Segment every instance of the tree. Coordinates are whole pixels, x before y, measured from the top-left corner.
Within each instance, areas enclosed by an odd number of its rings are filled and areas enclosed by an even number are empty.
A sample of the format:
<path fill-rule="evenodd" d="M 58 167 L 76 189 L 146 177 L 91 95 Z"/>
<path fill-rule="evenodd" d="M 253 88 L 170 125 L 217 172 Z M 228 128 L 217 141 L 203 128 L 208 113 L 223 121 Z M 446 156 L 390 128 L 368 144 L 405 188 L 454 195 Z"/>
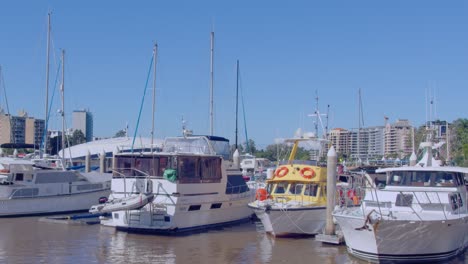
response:
<path fill-rule="evenodd" d="M 85 136 L 81 130 L 75 130 L 72 135 L 70 141 L 71 146 L 80 144 L 85 143 L 86 143 L 86 139 Z"/>
<path fill-rule="evenodd" d="M 244 148 L 248 153 L 252 153 L 252 154 L 257 152 L 256 144 L 255 144 L 254 140 L 250 139 L 248 141 L 248 145 L 247 147 L 247 142 L 244 142 L 243 146 L 243 150 Z"/>
<path fill-rule="evenodd" d="M 122 137 L 126 136 L 126 131 L 124 130 L 119 130 L 114 136 L 114 138 L 118 137 Z"/>
<path fill-rule="evenodd" d="M 453 121 L 452 126 L 449 132 L 451 135 L 449 140 L 450 144 L 450 150 L 452 159 L 457 165 L 464 166 L 468 166 L 467 154 L 468 156 L 468 119 L 459 119 Z"/>

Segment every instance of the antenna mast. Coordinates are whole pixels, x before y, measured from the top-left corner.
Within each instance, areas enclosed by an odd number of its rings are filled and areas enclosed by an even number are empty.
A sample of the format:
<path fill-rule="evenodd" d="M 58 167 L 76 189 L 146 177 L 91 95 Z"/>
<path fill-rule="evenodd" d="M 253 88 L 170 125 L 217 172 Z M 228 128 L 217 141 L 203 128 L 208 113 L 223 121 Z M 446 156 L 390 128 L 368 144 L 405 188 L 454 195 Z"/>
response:
<path fill-rule="evenodd" d="M 316 91 L 316 98 L 315 96 L 316 102 L 316 108 L 315 112 L 316 116 L 315 133 L 315 134 L 318 139 L 318 123 L 320 118 L 319 115 L 318 103 L 319 99 L 318 95 L 318 91 L 316 89 L 315 93 Z"/>

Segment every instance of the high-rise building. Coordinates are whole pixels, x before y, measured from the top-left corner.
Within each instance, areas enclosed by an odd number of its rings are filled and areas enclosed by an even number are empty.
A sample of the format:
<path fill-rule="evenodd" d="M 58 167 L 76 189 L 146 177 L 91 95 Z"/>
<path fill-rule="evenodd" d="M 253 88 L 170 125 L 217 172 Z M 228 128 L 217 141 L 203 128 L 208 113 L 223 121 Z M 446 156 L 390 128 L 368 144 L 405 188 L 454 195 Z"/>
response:
<path fill-rule="evenodd" d="M 38 147 L 40 147 L 44 136 L 45 125 L 45 121 L 40 119 L 35 119 L 31 117 L 27 117 L 26 119 L 25 130 L 25 143 L 28 144 L 32 144 Z"/>
<path fill-rule="evenodd" d="M 407 119 L 401 119 L 392 124 L 387 124 L 384 126 L 367 127 L 352 131 L 340 128 L 337 128 L 330 131 L 329 136 L 331 143 L 335 148 L 338 153 L 352 159 L 361 159 L 362 161 L 384 157 L 395 157 L 402 158 L 410 155 L 412 151 L 411 144 L 411 133 L 412 127 Z"/>
<path fill-rule="evenodd" d="M 36 119 L 27 116 L 27 113 L 23 112 L 18 116 L 13 116 L 8 114 L 0 113 L 0 144 L 8 143 L 29 144 L 33 144 L 39 147 L 42 140 L 44 129 L 44 120 Z"/>
<path fill-rule="evenodd" d="M 87 110 L 82 109 L 84 110 L 77 110 L 73 111 L 72 120 L 72 124 L 73 130 L 81 130 L 85 136 L 86 140 L 86 142 L 92 141 L 93 137 L 93 118 L 92 113 Z"/>
<path fill-rule="evenodd" d="M 350 135 L 350 131 L 347 130 L 342 128 L 336 128 L 331 130 L 329 134 L 329 138 L 331 143 L 334 147 L 336 152 L 343 155 L 348 156 L 350 155 L 350 138 L 349 140 Z"/>
<path fill-rule="evenodd" d="M 385 157 L 395 156 L 399 158 L 402 158 L 406 156 L 411 155 L 412 151 L 411 140 L 412 127 L 410 123 L 407 119 L 399 119 L 393 124 L 386 123 L 385 128 Z"/>

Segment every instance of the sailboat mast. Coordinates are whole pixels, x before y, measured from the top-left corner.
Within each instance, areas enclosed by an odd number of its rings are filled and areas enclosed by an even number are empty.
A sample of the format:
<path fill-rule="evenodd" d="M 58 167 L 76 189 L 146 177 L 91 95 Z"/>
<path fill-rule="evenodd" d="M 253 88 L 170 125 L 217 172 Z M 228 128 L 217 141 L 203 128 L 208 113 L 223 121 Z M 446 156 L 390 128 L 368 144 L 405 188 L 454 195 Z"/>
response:
<path fill-rule="evenodd" d="M 211 77 L 210 86 L 210 135 L 213 135 L 213 100 L 214 78 L 214 74 L 213 70 L 214 66 L 214 33 L 212 30 L 211 34 L 210 61 L 210 73 Z"/>
<path fill-rule="evenodd" d="M 361 90 L 359 87 L 358 96 L 358 126 L 357 143 L 357 155 L 359 166 L 361 161 L 360 159 L 362 157 L 360 156 L 361 152 L 360 147 L 360 143 L 361 137 L 360 139 L 361 125 Z"/>
<path fill-rule="evenodd" d="M 151 140 L 151 152 L 153 152 L 154 140 L 154 134 L 155 114 L 155 108 L 156 88 L 156 68 L 157 48 L 157 42 L 154 46 L 153 54 L 154 68 L 153 88 L 152 108 L 152 121 Z"/>
<path fill-rule="evenodd" d="M 45 127 L 44 148 L 44 152 L 46 153 L 47 151 L 48 125 L 47 126 L 49 112 L 48 114 L 48 100 L 49 94 L 48 96 L 49 84 L 49 69 L 50 61 L 49 57 L 50 49 L 50 41 L 51 21 L 51 13 L 48 13 L 48 20 L 47 41 L 47 56 L 46 61 L 47 59 L 46 66 L 46 90 L 45 111 Z M 41 159 L 42 157 L 42 152 L 40 152 L 41 154 Z"/>
<path fill-rule="evenodd" d="M 62 76 L 61 95 L 61 103 L 62 107 L 61 111 L 62 119 L 62 159 L 64 162 L 65 158 L 65 139 L 66 141 L 65 134 L 65 116 L 64 93 L 64 84 L 65 78 L 64 74 L 65 70 L 65 50 L 62 50 Z"/>
<path fill-rule="evenodd" d="M 237 64 L 236 84 L 236 108 L 235 123 L 236 121 L 235 128 L 235 149 L 239 148 L 238 147 L 238 100 L 239 82 L 239 60 L 237 60 Z"/>

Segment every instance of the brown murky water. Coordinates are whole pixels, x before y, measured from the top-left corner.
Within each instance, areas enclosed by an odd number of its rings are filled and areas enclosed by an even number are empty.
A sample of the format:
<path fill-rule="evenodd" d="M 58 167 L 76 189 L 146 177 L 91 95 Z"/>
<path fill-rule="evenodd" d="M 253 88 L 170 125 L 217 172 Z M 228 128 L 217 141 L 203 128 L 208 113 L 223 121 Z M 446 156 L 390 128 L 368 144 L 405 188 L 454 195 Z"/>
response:
<path fill-rule="evenodd" d="M 348 255 L 344 246 L 328 246 L 316 241 L 312 238 L 280 238 L 274 239 L 263 232 L 260 223 L 249 223 L 203 233 L 176 237 L 130 234 L 99 225 L 75 225 L 54 223 L 39 221 L 39 217 L 26 217 L 24 218 L 6 218 L 0 219 L 0 263 L 260 263 L 293 263 L 324 264 L 345 263 L 360 264 L 365 262 L 354 258 Z M 451 261 L 450 263 L 468 263 L 468 252 L 465 255 Z"/>

